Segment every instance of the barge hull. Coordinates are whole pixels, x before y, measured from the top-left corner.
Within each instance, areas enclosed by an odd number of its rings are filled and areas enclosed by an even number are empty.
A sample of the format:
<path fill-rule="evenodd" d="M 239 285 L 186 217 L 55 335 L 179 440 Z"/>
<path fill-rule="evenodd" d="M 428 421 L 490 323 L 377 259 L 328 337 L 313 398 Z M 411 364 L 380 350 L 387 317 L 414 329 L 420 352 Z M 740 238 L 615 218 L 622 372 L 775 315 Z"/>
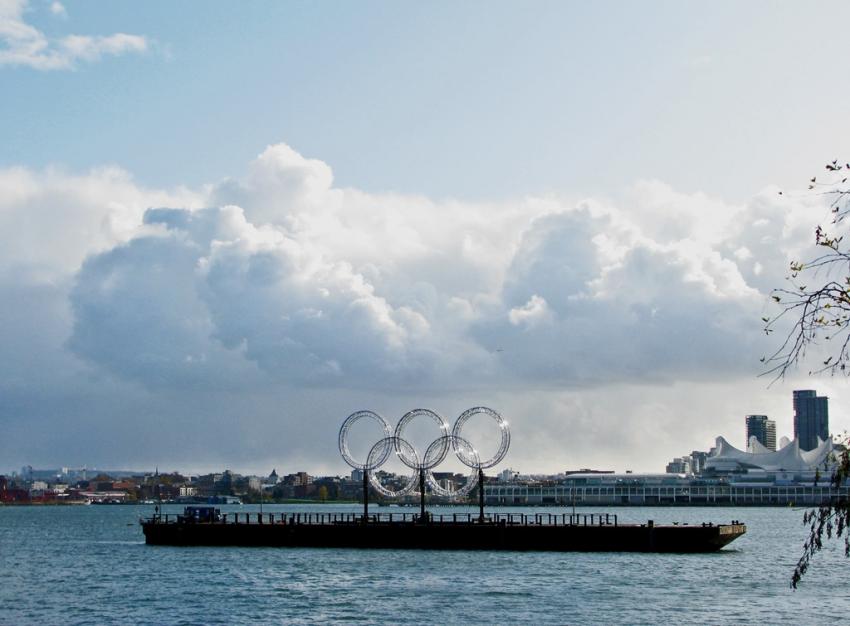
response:
<path fill-rule="evenodd" d="M 146 543 L 152 545 L 189 546 L 246 546 L 334 548 L 459 550 L 556 551 L 692 552 L 709 552 L 719 550 L 746 532 L 744 524 L 697 526 L 604 525 L 596 526 L 519 525 L 463 523 L 343 523 L 339 524 L 233 523 L 220 522 L 200 523 L 166 523 L 146 520 L 142 525 Z"/>

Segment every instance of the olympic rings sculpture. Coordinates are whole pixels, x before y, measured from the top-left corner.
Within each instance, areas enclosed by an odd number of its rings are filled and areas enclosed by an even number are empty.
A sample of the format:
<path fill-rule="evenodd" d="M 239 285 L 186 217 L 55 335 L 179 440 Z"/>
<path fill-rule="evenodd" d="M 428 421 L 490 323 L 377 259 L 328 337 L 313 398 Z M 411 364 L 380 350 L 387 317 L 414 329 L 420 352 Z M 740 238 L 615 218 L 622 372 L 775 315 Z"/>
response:
<path fill-rule="evenodd" d="M 435 494 L 446 497 L 466 496 L 478 483 L 479 471 L 496 466 L 504 458 L 510 445 L 510 432 L 507 421 L 497 412 L 487 407 L 473 407 L 463 412 L 457 419 L 452 429 L 441 415 L 431 409 L 414 409 L 401 417 L 393 432 L 382 416 L 372 411 L 359 411 L 352 414 L 344 421 L 339 431 L 338 444 L 341 457 L 350 467 L 369 473 L 385 464 L 394 452 L 400 461 L 413 471 L 399 489 L 391 490 L 382 485 L 374 474 L 369 474 L 369 479 L 375 490 L 387 497 L 401 497 L 415 492 L 419 471 L 424 472 L 427 483 Z M 482 460 L 477 450 L 462 434 L 465 424 L 475 415 L 485 415 L 495 420 L 500 431 L 500 442 L 498 450 L 492 457 Z M 377 423 L 383 435 L 381 439 L 374 444 L 363 462 L 356 460 L 350 452 L 348 440 L 349 431 L 360 420 L 369 420 Z M 446 459 L 449 449 L 453 451 L 460 462 L 473 470 L 462 488 L 454 490 L 441 486 L 433 474 L 433 469 Z M 403 437 L 405 430 L 413 420 L 419 418 L 427 418 L 435 423 L 440 433 L 424 451 L 419 451 Z"/>

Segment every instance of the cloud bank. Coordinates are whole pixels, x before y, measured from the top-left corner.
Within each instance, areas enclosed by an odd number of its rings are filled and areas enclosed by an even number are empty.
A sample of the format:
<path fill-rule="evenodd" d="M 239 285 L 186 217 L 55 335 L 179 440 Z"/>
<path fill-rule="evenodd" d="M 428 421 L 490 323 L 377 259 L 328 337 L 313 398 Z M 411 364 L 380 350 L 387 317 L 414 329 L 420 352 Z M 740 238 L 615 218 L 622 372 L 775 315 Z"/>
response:
<path fill-rule="evenodd" d="M 757 406 L 735 406 L 723 394 L 733 390 L 781 407 L 788 399 L 768 399 L 764 381 L 753 384 L 760 358 L 773 344 L 759 332 L 769 290 L 782 283 L 788 260 L 801 257 L 809 244 L 813 206 L 766 191 L 739 206 L 700 194 L 683 194 L 658 181 L 640 181 L 619 201 L 530 197 L 497 203 L 473 203 L 336 188 L 330 166 L 281 144 L 270 146 L 250 164 L 246 175 L 200 189 L 146 190 L 120 169 L 104 168 L 83 175 L 15 168 L 0 171 L 0 298 L 13 304 L 0 317 L 2 372 L 0 413 L 10 432 L 22 439 L 41 423 L 63 434 L 68 463 L 90 462 L 93 455 L 113 463 L 172 461 L 196 445 L 194 464 L 295 459 L 316 468 L 336 468 L 333 431 L 348 412 L 366 406 L 393 414 L 423 403 L 450 414 L 477 403 L 498 404 L 520 430 L 513 458 L 543 471 L 616 459 L 659 466 L 664 458 L 704 445 Z M 21 461 L 47 454 L 47 444 L 7 444 Z M 116 440 L 83 438 L 78 428 L 111 429 Z M 222 444 L 221 428 L 232 434 Z"/>

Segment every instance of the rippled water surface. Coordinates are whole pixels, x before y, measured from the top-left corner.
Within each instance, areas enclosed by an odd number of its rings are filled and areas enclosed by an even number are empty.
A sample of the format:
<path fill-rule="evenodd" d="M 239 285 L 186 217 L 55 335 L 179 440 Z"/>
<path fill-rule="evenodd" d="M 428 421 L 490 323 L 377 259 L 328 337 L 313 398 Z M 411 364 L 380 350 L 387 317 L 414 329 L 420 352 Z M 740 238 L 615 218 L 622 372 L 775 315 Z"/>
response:
<path fill-rule="evenodd" d="M 787 584 L 805 535 L 800 512 L 789 509 L 659 508 L 582 509 L 578 512 L 616 512 L 622 521 L 690 522 L 743 520 L 749 533 L 718 553 L 696 555 L 456 552 L 254 548 L 180 548 L 145 546 L 137 520 L 153 507 L 90 506 L 86 507 L 0 507 L 0 560 L 3 578 L 0 587 L 0 623 L 7 624 L 448 624 L 657 624 L 810 624 L 845 620 L 850 610 L 847 583 L 850 578 L 850 562 L 834 544 L 822 554 L 796 593 Z M 266 511 L 306 511 L 304 506 L 265 506 Z M 320 511 L 357 510 L 346 506 L 326 505 Z M 564 512 L 564 508 L 535 508 L 531 512 Z M 469 510 L 443 507 L 437 513 Z M 227 510 L 254 510 L 247 507 L 221 507 Z M 178 512 L 182 507 L 166 507 L 168 512 Z"/>

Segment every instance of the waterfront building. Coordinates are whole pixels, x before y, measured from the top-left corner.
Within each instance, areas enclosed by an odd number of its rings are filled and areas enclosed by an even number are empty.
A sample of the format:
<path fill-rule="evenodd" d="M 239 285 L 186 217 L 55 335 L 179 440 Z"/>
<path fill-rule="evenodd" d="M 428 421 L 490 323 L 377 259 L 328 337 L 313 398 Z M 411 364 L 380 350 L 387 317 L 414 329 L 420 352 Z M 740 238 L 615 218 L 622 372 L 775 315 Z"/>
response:
<path fill-rule="evenodd" d="M 722 474 L 747 472 L 754 470 L 764 472 L 790 472 L 814 474 L 825 469 L 834 449 L 832 441 L 829 437 L 812 450 L 803 450 L 797 438 L 778 451 L 771 451 L 756 440 L 751 441 L 752 451 L 742 451 L 729 444 L 722 436 L 716 439 L 715 452 L 706 459 L 706 471 Z"/>
<path fill-rule="evenodd" d="M 817 448 L 820 442 L 829 439 L 828 411 L 828 398 L 824 396 L 817 396 L 816 390 L 794 390 L 793 395 L 794 416 L 793 421 L 795 439 L 799 441 L 800 450 L 809 451 Z"/>
<path fill-rule="evenodd" d="M 817 505 L 825 500 L 850 497 L 850 487 L 844 485 L 839 487 L 823 481 L 817 483 L 799 474 L 785 473 L 773 477 L 749 475 L 711 478 L 689 477 L 672 474 L 575 474 L 558 481 L 515 481 L 510 483 L 490 482 L 485 484 L 485 503 L 492 505 L 580 505 L 589 506 L 622 505 L 650 506 L 657 505 L 722 505 L 726 506 L 747 505 L 784 506 L 793 505 L 808 506 Z"/>
<path fill-rule="evenodd" d="M 776 426 L 775 421 L 771 420 L 765 415 L 748 415 L 745 417 L 746 431 L 746 440 L 748 448 L 753 437 L 764 447 L 771 451 L 776 451 Z"/>

